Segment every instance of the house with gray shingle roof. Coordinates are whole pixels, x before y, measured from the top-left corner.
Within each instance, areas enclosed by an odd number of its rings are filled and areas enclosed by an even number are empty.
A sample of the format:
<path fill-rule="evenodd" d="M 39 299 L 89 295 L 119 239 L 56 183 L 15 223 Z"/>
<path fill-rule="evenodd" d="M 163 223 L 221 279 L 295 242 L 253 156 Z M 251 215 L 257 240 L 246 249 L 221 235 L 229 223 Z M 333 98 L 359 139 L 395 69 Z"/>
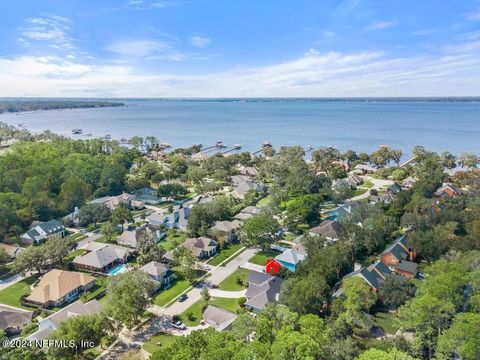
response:
<path fill-rule="evenodd" d="M 261 311 L 269 303 L 279 302 L 279 300 L 281 285 L 283 281 L 281 278 L 262 273 L 255 271 L 250 271 L 248 279 L 248 286 L 246 294 L 246 300 L 245 307 L 252 311 Z"/>
<path fill-rule="evenodd" d="M 174 274 L 169 268 L 166 264 L 161 263 L 154 261 L 152 261 L 139 268 L 143 271 L 152 277 L 159 284 L 157 288 L 158 289 L 165 286 L 169 285 L 174 279 Z"/>
<path fill-rule="evenodd" d="M 324 220 L 317 226 L 310 229 L 309 232 L 312 235 L 320 235 L 324 237 L 330 241 L 334 241 L 339 240 L 342 228 L 339 222 L 335 220 Z"/>
<path fill-rule="evenodd" d="M 302 253 L 296 251 L 292 249 L 288 249 L 283 252 L 283 253 L 276 256 L 275 259 L 280 265 L 284 267 L 293 272 L 295 272 L 298 264 L 305 260 L 306 256 Z"/>
<path fill-rule="evenodd" d="M 50 315 L 39 321 L 39 329 L 25 339 L 30 340 L 40 340 L 45 339 L 54 331 L 59 328 L 62 322 L 73 316 L 84 315 L 91 315 L 100 313 L 101 309 L 100 303 L 95 299 L 85 303 L 79 300 Z"/>
<path fill-rule="evenodd" d="M 0 305 L 0 329 L 4 331 L 8 336 L 13 335 L 19 334 L 23 326 L 31 322 L 32 318 L 32 312 L 5 306 Z"/>
<path fill-rule="evenodd" d="M 386 279 L 386 277 L 393 272 L 381 262 L 377 260 L 376 262 L 366 267 L 363 267 L 358 270 L 345 275 L 344 279 L 355 276 L 362 278 L 374 291 L 378 291 L 382 282 Z M 343 292 L 343 287 L 340 287 L 333 295 L 333 297 L 339 297 Z"/>
<path fill-rule="evenodd" d="M 234 313 L 212 305 L 208 305 L 203 314 L 203 320 L 208 324 L 214 328 L 219 331 L 228 330 L 230 329 L 233 322 L 238 316 Z"/>
<path fill-rule="evenodd" d="M 20 236 L 21 242 L 27 244 L 39 243 L 43 241 L 52 236 L 57 237 L 65 237 L 65 229 L 64 225 L 57 220 L 53 219 L 46 222 L 40 222 L 25 233 Z"/>
<path fill-rule="evenodd" d="M 83 269 L 101 272 L 106 272 L 110 268 L 120 263 L 126 263 L 131 254 L 131 250 L 125 247 L 111 244 L 106 245 L 88 253 L 82 256 L 76 257 L 73 261 L 73 265 L 78 269 Z"/>

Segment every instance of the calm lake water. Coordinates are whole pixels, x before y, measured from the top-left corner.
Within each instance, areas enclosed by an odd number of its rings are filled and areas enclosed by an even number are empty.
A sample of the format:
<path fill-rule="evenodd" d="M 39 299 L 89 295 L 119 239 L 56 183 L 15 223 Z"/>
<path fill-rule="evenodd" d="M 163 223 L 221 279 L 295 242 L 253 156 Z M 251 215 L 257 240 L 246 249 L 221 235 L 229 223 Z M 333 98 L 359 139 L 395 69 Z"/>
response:
<path fill-rule="evenodd" d="M 268 140 L 276 147 L 287 145 L 333 146 L 342 150 L 353 149 L 357 151 L 371 152 L 383 144 L 402 149 L 407 155 L 415 145 L 422 145 L 431 150 L 458 153 L 466 151 L 480 153 L 480 102 L 422 101 L 367 101 L 287 100 L 270 101 L 182 100 L 122 100 L 127 106 L 121 107 L 52 111 L 42 111 L 18 114 L 0 114 L 0 121 L 15 125 L 22 122 L 32 133 L 48 129 L 54 132 L 71 136 L 72 128 L 83 128 L 83 134 L 92 133 L 95 138 L 109 134 L 115 139 L 129 138 L 135 135 L 143 136 L 154 135 L 162 142 L 167 142 L 176 147 L 183 147 L 198 143 L 208 146 L 220 140 L 229 145 L 241 144 L 243 149 L 252 151 L 260 148 L 263 141 Z M 87 138 L 84 134 L 77 138 Z"/>

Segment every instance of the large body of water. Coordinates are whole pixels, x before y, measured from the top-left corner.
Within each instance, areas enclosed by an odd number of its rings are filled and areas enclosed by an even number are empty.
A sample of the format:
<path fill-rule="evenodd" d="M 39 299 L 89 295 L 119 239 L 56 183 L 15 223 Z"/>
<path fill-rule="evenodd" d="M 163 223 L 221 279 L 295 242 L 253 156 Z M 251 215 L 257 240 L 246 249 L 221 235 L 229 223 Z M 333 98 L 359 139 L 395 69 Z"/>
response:
<path fill-rule="evenodd" d="M 415 145 L 422 145 L 431 150 L 440 151 L 447 150 L 454 153 L 469 152 L 480 153 L 480 101 L 453 101 L 391 100 L 387 101 L 363 100 L 336 101 L 331 100 L 296 100 L 127 100 L 124 107 L 88 109 L 41 111 L 17 114 L 0 114 L 0 121 L 15 125 L 22 122 L 32 133 L 48 129 L 54 132 L 71 136 L 72 128 L 82 128 L 84 134 L 92 133 L 95 138 L 109 134 L 115 139 L 129 138 L 135 135 L 143 136 L 154 135 L 162 142 L 167 142 L 176 147 L 184 147 L 199 143 L 208 146 L 220 140 L 229 145 L 241 144 L 243 149 L 252 151 L 259 149 L 264 140 L 269 140 L 273 146 L 292 145 L 332 146 L 343 150 L 352 149 L 358 152 L 371 152 L 383 144 L 402 149 L 407 155 Z M 78 138 L 88 138 L 81 134 Z"/>

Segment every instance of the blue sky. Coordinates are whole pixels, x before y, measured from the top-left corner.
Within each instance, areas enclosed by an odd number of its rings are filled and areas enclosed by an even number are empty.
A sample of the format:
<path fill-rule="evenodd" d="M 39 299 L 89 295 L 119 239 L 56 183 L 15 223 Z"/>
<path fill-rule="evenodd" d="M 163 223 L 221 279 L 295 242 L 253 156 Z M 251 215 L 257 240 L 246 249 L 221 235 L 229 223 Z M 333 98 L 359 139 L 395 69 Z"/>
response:
<path fill-rule="evenodd" d="M 0 96 L 155 97 L 201 97 L 310 96 L 315 97 L 338 96 L 480 96 L 480 0 L 426 0 L 377 1 L 357 0 L 294 0 L 231 1 L 211 0 L 18 0 L 0 2 Z"/>

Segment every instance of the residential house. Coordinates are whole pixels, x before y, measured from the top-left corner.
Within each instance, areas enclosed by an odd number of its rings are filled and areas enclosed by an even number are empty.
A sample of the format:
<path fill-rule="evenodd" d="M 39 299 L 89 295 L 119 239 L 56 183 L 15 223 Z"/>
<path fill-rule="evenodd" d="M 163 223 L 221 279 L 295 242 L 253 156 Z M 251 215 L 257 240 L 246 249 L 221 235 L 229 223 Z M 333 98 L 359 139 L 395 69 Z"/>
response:
<path fill-rule="evenodd" d="M 230 177 L 230 181 L 232 182 L 234 188 L 246 182 L 252 182 L 253 180 L 254 179 L 250 176 L 244 175 L 234 175 Z"/>
<path fill-rule="evenodd" d="M 126 246 L 133 249 L 137 248 L 138 242 L 141 238 L 143 236 L 147 233 L 147 229 L 145 225 L 132 229 L 128 229 L 123 231 L 121 235 L 116 240 L 119 245 Z M 157 239 L 157 235 L 153 238 Z"/>
<path fill-rule="evenodd" d="M 363 184 L 364 181 L 363 178 L 357 175 L 354 174 L 349 176 L 348 177 L 346 180 L 350 187 L 356 187 L 362 184 Z"/>
<path fill-rule="evenodd" d="M 392 274 L 392 271 L 380 261 L 376 261 L 376 262 L 366 267 L 363 267 L 346 275 L 344 279 L 355 276 L 363 279 L 374 291 L 378 291 L 382 283 L 388 275 Z M 342 295 L 344 291 L 344 287 L 340 287 L 334 292 L 333 297 L 338 297 Z"/>
<path fill-rule="evenodd" d="M 387 193 L 394 195 L 396 195 L 403 191 L 402 186 L 397 183 L 395 183 L 387 187 Z"/>
<path fill-rule="evenodd" d="M 408 278 L 414 278 L 417 274 L 418 265 L 412 261 L 415 257 L 415 253 L 407 247 L 407 239 L 406 235 L 402 235 L 402 236 L 398 238 L 390 245 L 380 254 L 380 261 L 388 267 L 393 271 Z"/>
<path fill-rule="evenodd" d="M 185 242 L 180 245 L 188 248 L 197 259 L 205 259 L 211 257 L 217 253 L 218 243 L 214 240 L 210 238 L 206 237 L 200 237 L 196 238 L 189 238 L 185 240 Z M 164 255 L 164 259 L 168 261 L 173 261 L 173 249 Z"/>
<path fill-rule="evenodd" d="M 417 181 L 416 179 L 412 177 L 409 177 L 405 179 L 401 182 L 401 186 L 404 190 L 408 190 L 411 189 L 416 182 Z"/>
<path fill-rule="evenodd" d="M 376 168 L 366 164 L 357 164 L 354 168 L 354 170 L 364 174 L 373 173 L 374 173 L 378 170 Z"/>
<path fill-rule="evenodd" d="M 253 177 L 257 177 L 259 174 L 258 170 L 254 167 L 248 166 L 240 166 L 240 175 L 243 175 Z"/>
<path fill-rule="evenodd" d="M 0 243 L 0 249 L 3 249 L 10 258 L 15 259 L 17 258 L 19 254 L 25 250 L 25 249 L 15 244 L 15 245 L 6 244 L 4 243 Z"/>
<path fill-rule="evenodd" d="M 436 190 L 435 195 L 438 198 L 447 197 L 452 198 L 462 194 L 462 190 L 450 183 L 444 183 L 441 187 Z"/>
<path fill-rule="evenodd" d="M 203 314 L 203 318 L 204 322 L 208 324 L 214 328 L 218 331 L 222 331 L 231 329 L 232 323 L 238 316 L 234 313 L 212 305 L 208 305 L 205 310 Z"/>
<path fill-rule="evenodd" d="M 7 336 L 16 335 L 20 333 L 23 326 L 31 322 L 32 318 L 32 312 L 19 309 L 11 307 L 0 305 L 0 329 L 4 331 Z"/>
<path fill-rule="evenodd" d="M 309 234 L 314 235 L 321 235 L 329 241 L 337 241 L 340 237 L 341 232 L 342 228 L 339 222 L 335 220 L 323 220 L 318 226 L 314 227 L 309 230 Z"/>
<path fill-rule="evenodd" d="M 124 204 L 130 209 L 144 209 L 144 204 L 141 200 L 136 200 L 136 196 L 132 194 L 122 193 L 121 195 L 115 196 L 107 196 L 100 198 L 95 199 L 89 202 L 89 204 L 94 204 L 103 205 L 113 211 L 122 204 Z"/>
<path fill-rule="evenodd" d="M 52 269 L 41 277 L 38 283 L 34 284 L 31 292 L 29 296 L 25 298 L 25 301 L 41 306 L 45 308 L 60 306 L 75 299 L 82 293 L 93 287 L 95 284 L 96 279 L 93 277 L 84 273 Z"/>
<path fill-rule="evenodd" d="M 174 279 L 174 273 L 170 270 L 166 264 L 161 263 L 154 261 L 152 261 L 139 268 L 143 271 L 152 277 L 158 284 L 157 289 L 159 289 L 169 285 Z"/>
<path fill-rule="evenodd" d="M 148 187 L 144 187 L 135 191 L 135 196 L 137 201 L 141 201 L 145 204 L 149 204 L 153 205 L 161 203 L 161 199 L 158 195 L 156 190 Z"/>
<path fill-rule="evenodd" d="M 178 229 L 186 232 L 188 225 L 188 218 L 192 208 L 188 207 L 175 206 L 173 212 L 163 217 L 162 224 L 165 227 L 169 229 Z"/>
<path fill-rule="evenodd" d="M 252 206 L 247 206 L 247 207 L 241 210 L 238 214 L 234 216 L 234 219 L 236 219 L 240 221 L 243 221 L 248 219 L 254 216 L 259 214 L 262 210 L 260 207 Z"/>
<path fill-rule="evenodd" d="M 196 238 L 189 238 L 181 245 L 191 250 L 193 255 L 199 259 L 205 259 L 211 257 L 216 254 L 218 245 L 216 241 L 210 238 L 206 237 L 200 237 Z"/>
<path fill-rule="evenodd" d="M 341 220 L 347 218 L 352 214 L 354 210 L 358 205 L 358 203 L 353 201 L 349 201 L 344 204 L 341 205 L 336 208 L 326 212 L 327 218 L 329 220 Z"/>
<path fill-rule="evenodd" d="M 246 294 L 246 300 L 245 307 L 252 311 L 261 311 L 269 303 L 279 302 L 279 300 L 281 285 L 283 280 L 281 278 L 267 274 L 255 271 L 250 271 L 248 278 L 248 286 Z"/>
<path fill-rule="evenodd" d="M 67 226 L 74 226 L 78 227 L 80 223 L 79 212 L 79 208 L 77 207 L 75 207 L 73 212 L 65 216 L 61 219 L 63 224 L 64 224 Z"/>
<path fill-rule="evenodd" d="M 39 329 L 25 339 L 30 340 L 42 340 L 48 338 L 52 332 L 58 329 L 62 322 L 73 316 L 88 315 L 98 314 L 101 310 L 101 304 L 96 300 L 94 299 L 86 303 L 79 300 L 48 316 L 38 321 Z"/>
<path fill-rule="evenodd" d="M 237 241 L 238 237 L 238 231 L 242 223 L 238 220 L 231 221 L 217 221 L 214 226 L 210 228 L 209 233 L 219 241 L 223 241 L 227 243 L 231 243 Z"/>
<path fill-rule="evenodd" d="M 27 244 L 39 243 L 45 240 L 50 237 L 65 237 L 65 227 L 57 220 L 50 220 L 46 222 L 41 222 L 37 224 L 25 233 L 20 236 L 21 242 Z"/>
<path fill-rule="evenodd" d="M 110 244 L 104 244 L 104 245 L 84 255 L 77 257 L 73 260 L 73 265 L 78 269 L 82 269 L 100 272 L 107 272 L 111 268 L 119 264 L 127 262 L 133 252 L 126 247 Z"/>
<path fill-rule="evenodd" d="M 275 259 L 281 266 L 286 268 L 292 272 L 295 272 L 297 267 L 301 262 L 305 260 L 306 256 L 302 253 L 296 251 L 292 249 L 288 249 L 283 252 L 283 253 L 276 256 Z"/>
<path fill-rule="evenodd" d="M 233 195 L 238 198 L 240 199 L 244 199 L 245 195 L 250 191 L 252 190 L 256 192 L 264 192 L 266 188 L 263 184 L 258 183 L 254 181 L 248 181 L 234 187 L 233 191 Z"/>

